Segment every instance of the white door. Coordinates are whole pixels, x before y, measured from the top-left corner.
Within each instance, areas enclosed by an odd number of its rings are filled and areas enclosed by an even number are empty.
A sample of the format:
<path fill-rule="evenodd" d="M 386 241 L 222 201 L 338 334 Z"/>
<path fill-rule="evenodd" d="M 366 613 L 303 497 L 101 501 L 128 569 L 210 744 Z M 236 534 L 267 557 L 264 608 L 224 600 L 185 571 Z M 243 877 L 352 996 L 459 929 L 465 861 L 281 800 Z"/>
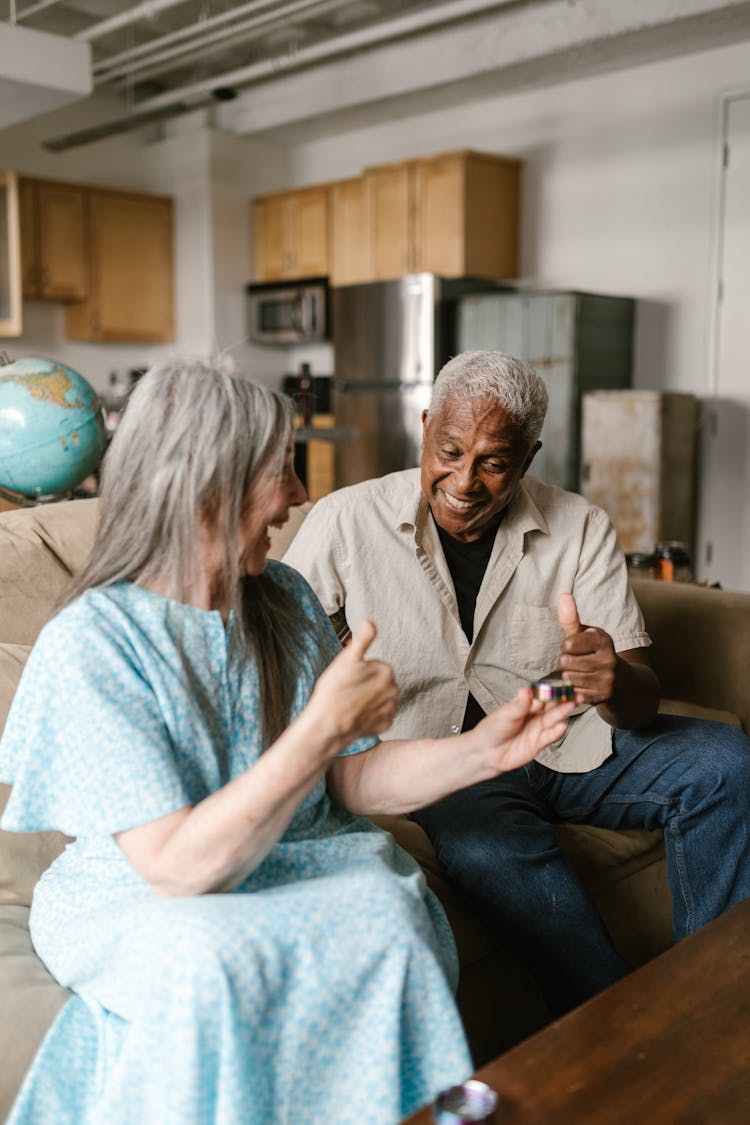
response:
<path fill-rule="evenodd" d="M 703 441 L 703 461 L 697 567 L 700 576 L 727 589 L 750 591 L 750 96 L 729 99 L 726 105 L 726 143 L 723 182 L 723 213 L 719 240 L 719 295 L 716 328 L 716 349 L 715 400 L 708 402 Z"/>

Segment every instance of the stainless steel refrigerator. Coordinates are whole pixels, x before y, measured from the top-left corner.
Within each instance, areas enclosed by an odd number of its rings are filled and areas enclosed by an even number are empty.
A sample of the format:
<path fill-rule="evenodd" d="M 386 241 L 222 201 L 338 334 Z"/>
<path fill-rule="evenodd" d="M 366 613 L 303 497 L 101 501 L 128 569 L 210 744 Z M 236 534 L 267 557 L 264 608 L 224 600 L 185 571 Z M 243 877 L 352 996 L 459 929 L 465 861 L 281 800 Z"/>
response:
<path fill-rule="evenodd" d="M 337 429 L 350 433 L 349 439 L 336 443 L 336 487 L 340 487 L 420 464 L 422 411 L 428 407 L 435 375 L 446 359 L 456 351 L 456 321 L 459 297 L 497 287 L 490 282 L 474 279 L 446 279 L 427 273 L 409 275 L 395 280 L 334 288 L 332 292 L 332 313 L 334 354 L 333 409 Z"/>

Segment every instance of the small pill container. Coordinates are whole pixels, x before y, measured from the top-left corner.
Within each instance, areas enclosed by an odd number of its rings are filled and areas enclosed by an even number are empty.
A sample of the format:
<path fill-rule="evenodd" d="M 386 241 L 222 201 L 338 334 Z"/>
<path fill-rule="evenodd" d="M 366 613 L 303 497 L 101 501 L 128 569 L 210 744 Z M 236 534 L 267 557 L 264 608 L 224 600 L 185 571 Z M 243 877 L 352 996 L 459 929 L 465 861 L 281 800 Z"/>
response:
<path fill-rule="evenodd" d="M 494 1112 L 498 1103 L 498 1094 L 483 1082 L 472 1079 L 462 1084 L 451 1087 L 439 1093 L 432 1107 L 433 1119 L 437 1125 L 476 1125 L 476 1123 L 491 1123 L 495 1121 Z"/>
<path fill-rule="evenodd" d="M 545 677 L 531 684 L 532 692 L 535 699 L 558 702 L 565 701 L 573 701 L 575 697 L 575 690 L 573 684 L 561 678 Z"/>

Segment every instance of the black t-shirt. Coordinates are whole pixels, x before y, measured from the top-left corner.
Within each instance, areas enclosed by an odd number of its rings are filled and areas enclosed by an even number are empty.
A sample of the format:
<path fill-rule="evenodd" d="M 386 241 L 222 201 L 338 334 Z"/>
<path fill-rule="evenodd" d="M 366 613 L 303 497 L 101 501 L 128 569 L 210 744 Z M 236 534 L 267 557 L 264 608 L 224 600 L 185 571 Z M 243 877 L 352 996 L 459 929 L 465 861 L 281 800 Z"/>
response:
<path fill-rule="evenodd" d="M 476 601 L 492 550 L 497 529 L 493 528 L 478 539 L 471 542 L 460 542 L 452 537 L 436 524 L 442 547 L 455 589 L 461 625 L 470 643 L 473 639 L 474 616 Z M 471 729 L 485 716 L 485 712 L 470 692 L 468 698 L 462 726 L 463 731 Z"/>

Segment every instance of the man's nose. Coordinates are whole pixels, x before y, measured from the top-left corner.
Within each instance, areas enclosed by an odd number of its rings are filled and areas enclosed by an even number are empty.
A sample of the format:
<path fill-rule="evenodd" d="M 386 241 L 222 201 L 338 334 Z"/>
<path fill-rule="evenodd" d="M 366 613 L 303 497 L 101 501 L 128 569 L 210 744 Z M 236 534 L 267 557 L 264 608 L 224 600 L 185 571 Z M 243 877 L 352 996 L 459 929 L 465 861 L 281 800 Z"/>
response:
<path fill-rule="evenodd" d="M 471 492 L 475 485 L 477 476 L 474 464 L 470 460 L 455 466 L 453 475 L 462 491 Z"/>

